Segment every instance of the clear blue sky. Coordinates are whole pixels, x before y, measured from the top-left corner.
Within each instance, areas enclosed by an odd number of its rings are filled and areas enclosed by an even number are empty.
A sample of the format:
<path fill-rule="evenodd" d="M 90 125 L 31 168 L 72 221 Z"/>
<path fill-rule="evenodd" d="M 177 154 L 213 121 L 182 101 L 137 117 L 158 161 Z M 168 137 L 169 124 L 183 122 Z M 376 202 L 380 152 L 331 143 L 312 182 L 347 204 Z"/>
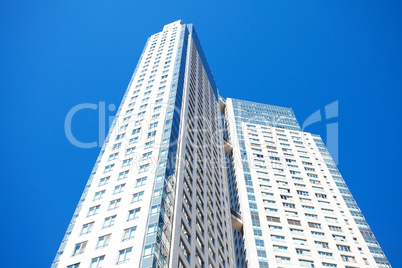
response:
<path fill-rule="evenodd" d="M 401 158 L 402 45 L 402 5 L 400 1 L 297 1 L 279 0 L 257 1 L 106 1 L 18 1 L 3 0 L 0 5 L 0 57 L 0 93 L 2 121 L 1 132 L 2 169 L 1 177 L 1 242 L 2 267 L 49 267 L 54 257 L 96 159 L 99 149 L 79 149 L 68 143 L 64 133 L 64 119 L 70 108 L 80 103 L 104 101 L 108 104 L 119 105 L 148 36 L 161 30 L 163 25 L 179 19 L 187 23 L 194 23 L 221 94 L 226 97 L 231 97 L 293 108 L 299 122 L 303 122 L 311 113 L 339 99 L 339 133 L 339 168 L 391 263 L 396 267 L 402 263 L 401 244 Z M 93 111 L 85 111 L 74 119 L 73 130 L 77 137 L 85 141 L 97 140 L 98 134 L 97 114 Z M 318 124 L 306 130 L 325 136 L 325 124 Z"/>

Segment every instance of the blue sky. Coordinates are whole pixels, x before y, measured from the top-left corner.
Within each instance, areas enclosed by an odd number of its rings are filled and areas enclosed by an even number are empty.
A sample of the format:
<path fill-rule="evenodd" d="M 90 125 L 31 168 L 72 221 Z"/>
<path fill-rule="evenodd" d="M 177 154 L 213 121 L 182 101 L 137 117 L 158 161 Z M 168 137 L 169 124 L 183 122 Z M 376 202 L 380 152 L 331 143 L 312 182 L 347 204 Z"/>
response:
<path fill-rule="evenodd" d="M 339 100 L 339 117 L 331 120 L 339 123 L 339 168 L 393 267 L 402 262 L 400 251 L 401 227 L 400 173 L 401 151 L 402 52 L 401 48 L 402 4 L 397 1 L 130 1 L 15 1 L 3 0 L 0 5 L 0 45 L 1 65 L 0 73 L 2 125 L 1 129 L 2 167 L 1 207 L 2 267 L 49 267 L 54 257 L 99 152 L 99 148 L 81 149 L 70 144 L 64 135 L 64 119 L 70 108 L 81 103 L 94 103 L 119 104 L 144 46 L 148 36 L 162 30 L 163 25 L 181 19 L 186 23 L 194 23 L 221 94 L 225 96 L 293 108 L 300 124 L 312 113 L 334 101 Z M 98 119 L 95 111 L 84 111 L 74 118 L 73 132 L 82 141 L 95 141 L 98 136 Z M 305 130 L 325 136 L 325 121 Z"/>

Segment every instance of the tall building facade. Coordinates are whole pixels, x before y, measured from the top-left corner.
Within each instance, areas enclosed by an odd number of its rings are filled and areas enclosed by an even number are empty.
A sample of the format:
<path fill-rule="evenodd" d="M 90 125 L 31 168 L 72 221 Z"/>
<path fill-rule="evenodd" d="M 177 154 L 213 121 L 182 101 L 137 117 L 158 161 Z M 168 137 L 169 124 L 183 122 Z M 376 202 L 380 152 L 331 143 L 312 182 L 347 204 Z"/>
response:
<path fill-rule="evenodd" d="M 391 267 L 340 174 L 320 137 L 302 131 L 291 109 L 239 100 L 221 98 L 193 25 L 177 21 L 164 26 L 162 32 L 152 35 L 147 42 L 80 200 L 53 263 L 51 268 L 160 267 L 254 267 Z"/>
<path fill-rule="evenodd" d="M 164 26 L 163 31 L 151 36 L 147 42 L 115 118 L 52 266 L 65 268 L 96 267 L 232 267 L 234 258 L 230 208 L 226 174 L 226 169 L 220 163 L 224 157 L 221 115 L 219 110 L 218 91 L 193 25 L 176 22 Z"/>
<path fill-rule="evenodd" d="M 238 217 L 238 223 L 233 225 L 234 233 L 235 262 L 237 267 L 338 267 L 347 268 L 370 267 L 391 267 L 326 148 L 319 136 L 301 131 L 292 109 L 227 98 L 226 102 L 221 98 L 221 111 L 224 115 L 226 157 L 228 161 L 228 177 L 231 202 L 231 208 Z"/>

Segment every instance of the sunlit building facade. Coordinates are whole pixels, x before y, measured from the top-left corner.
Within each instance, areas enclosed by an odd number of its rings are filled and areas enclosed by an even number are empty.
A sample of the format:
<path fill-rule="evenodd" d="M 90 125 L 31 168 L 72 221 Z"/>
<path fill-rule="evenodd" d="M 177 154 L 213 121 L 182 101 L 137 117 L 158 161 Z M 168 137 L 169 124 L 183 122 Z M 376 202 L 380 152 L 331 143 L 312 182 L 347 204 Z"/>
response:
<path fill-rule="evenodd" d="M 149 37 L 74 214 L 54 260 L 51 268 L 160 267 L 211 267 L 215 268 L 234 267 L 391 267 L 320 137 L 302 131 L 291 109 L 239 100 L 219 97 L 218 90 L 193 25 L 177 21 L 164 26 L 162 31 Z"/>
<path fill-rule="evenodd" d="M 221 101 L 221 110 L 224 115 L 224 125 L 226 129 L 224 136 L 228 162 L 228 175 L 231 203 L 231 208 L 238 217 L 238 222 L 234 231 L 234 243 L 236 258 L 236 267 L 338 267 L 347 268 L 370 267 L 391 267 L 320 137 L 301 130 L 292 109 L 228 98 Z"/>
<path fill-rule="evenodd" d="M 222 129 L 218 98 L 218 91 L 193 25 L 176 22 L 164 26 L 162 32 L 152 35 L 147 42 L 124 97 L 66 233 L 52 266 L 66 268 L 91 267 L 233 267 L 233 254 L 230 208 L 225 167 L 221 162 L 224 157 Z"/>

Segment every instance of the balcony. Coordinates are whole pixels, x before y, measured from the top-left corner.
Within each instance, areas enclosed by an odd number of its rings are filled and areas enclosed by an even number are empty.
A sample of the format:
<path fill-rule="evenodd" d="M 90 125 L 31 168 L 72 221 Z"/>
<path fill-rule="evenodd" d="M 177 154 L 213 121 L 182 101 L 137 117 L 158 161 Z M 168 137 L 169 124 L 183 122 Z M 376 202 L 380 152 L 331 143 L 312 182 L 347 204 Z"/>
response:
<path fill-rule="evenodd" d="M 242 228 L 243 226 L 241 214 L 236 211 L 235 211 L 231 209 L 231 218 L 232 228 L 233 228 L 237 231 L 242 232 Z"/>
<path fill-rule="evenodd" d="M 233 147 L 230 141 L 226 139 L 224 139 L 224 148 L 225 152 L 231 155 L 233 155 Z"/>
<path fill-rule="evenodd" d="M 220 111 L 223 115 L 225 113 L 226 103 L 224 98 L 220 97 L 219 96 Z"/>

